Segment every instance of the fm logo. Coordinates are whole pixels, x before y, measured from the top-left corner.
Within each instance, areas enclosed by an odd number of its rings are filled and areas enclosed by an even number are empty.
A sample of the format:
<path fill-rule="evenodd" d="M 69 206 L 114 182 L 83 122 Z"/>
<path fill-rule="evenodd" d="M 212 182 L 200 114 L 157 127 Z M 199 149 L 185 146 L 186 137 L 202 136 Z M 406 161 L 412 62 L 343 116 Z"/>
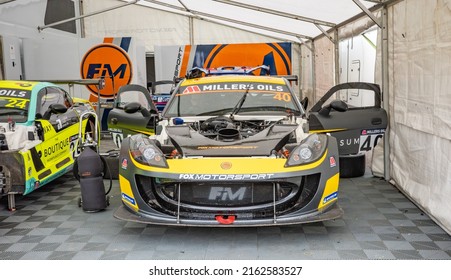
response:
<path fill-rule="evenodd" d="M 117 77 L 121 79 L 123 79 L 127 70 L 127 65 L 125 64 L 121 64 L 114 72 L 111 65 L 109 64 L 91 64 L 88 66 L 88 70 L 87 77 L 93 77 L 97 76 L 104 77 Z"/>
<path fill-rule="evenodd" d="M 224 201 L 229 200 L 227 201 L 239 200 L 239 201 L 243 199 L 246 191 L 246 190 L 245 186 L 239 189 L 235 192 L 229 187 L 212 187 L 210 191 L 209 198 L 209 200 L 216 200 L 214 201 L 220 200 Z"/>
<path fill-rule="evenodd" d="M 130 83 L 132 79 L 132 65 L 129 57 L 125 51 L 121 47 L 108 43 L 104 43 L 95 46 L 89 50 L 87 52 L 83 58 L 81 65 L 81 75 L 83 79 L 92 79 L 105 78 L 105 84 L 104 88 L 99 90 L 96 85 L 87 85 L 87 87 L 95 98 L 99 92 L 101 98 L 113 98 L 118 89 L 122 86 Z"/>

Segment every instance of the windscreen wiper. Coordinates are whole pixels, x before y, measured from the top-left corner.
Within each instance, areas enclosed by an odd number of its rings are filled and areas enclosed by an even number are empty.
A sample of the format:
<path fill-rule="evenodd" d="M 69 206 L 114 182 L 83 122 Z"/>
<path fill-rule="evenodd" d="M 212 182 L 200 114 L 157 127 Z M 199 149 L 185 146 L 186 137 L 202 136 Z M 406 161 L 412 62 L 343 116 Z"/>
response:
<path fill-rule="evenodd" d="M 250 86 L 252 85 L 248 84 L 245 91 L 243 95 L 238 102 L 234 107 L 229 117 L 229 118 L 233 120 L 233 116 L 239 112 L 245 101 L 249 92 L 250 88 Z"/>

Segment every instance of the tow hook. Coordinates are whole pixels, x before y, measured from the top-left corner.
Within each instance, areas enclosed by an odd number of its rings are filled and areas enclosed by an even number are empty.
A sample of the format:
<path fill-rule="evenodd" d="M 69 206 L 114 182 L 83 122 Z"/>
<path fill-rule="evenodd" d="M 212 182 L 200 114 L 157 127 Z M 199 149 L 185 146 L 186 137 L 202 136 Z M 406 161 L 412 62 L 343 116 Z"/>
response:
<path fill-rule="evenodd" d="M 222 224 L 226 225 L 234 223 L 235 219 L 236 221 L 236 216 L 234 215 L 216 215 L 215 218 L 220 224 Z"/>

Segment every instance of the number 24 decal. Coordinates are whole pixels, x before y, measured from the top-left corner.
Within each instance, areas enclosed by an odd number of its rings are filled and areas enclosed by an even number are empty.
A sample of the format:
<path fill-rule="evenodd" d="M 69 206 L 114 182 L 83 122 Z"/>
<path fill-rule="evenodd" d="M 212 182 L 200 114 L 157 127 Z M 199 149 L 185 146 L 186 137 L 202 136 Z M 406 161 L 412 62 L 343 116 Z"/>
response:
<path fill-rule="evenodd" d="M 7 99 L 9 103 L 6 104 L 5 107 L 10 108 L 16 108 L 25 109 L 29 100 L 23 99 Z"/>

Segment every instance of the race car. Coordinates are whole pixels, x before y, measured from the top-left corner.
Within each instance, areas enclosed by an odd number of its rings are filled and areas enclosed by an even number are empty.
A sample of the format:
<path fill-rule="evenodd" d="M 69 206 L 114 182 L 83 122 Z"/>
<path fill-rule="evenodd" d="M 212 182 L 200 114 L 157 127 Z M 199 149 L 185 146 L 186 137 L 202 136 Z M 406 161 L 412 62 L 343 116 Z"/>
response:
<path fill-rule="evenodd" d="M 163 80 L 161 81 L 157 81 L 149 83 L 148 86 L 150 89 L 152 100 L 157 108 L 158 112 L 162 112 L 170 98 L 171 94 L 172 89 L 173 90 L 175 82 L 170 80 Z"/>
<path fill-rule="evenodd" d="M 133 134 L 123 139 L 119 159 L 119 182 L 121 191 L 122 205 L 114 212 L 116 218 L 128 221 L 153 224 L 201 226 L 263 226 L 297 224 L 339 218 L 343 212 L 338 204 L 339 182 L 339 157 L 336 139 L 325 134 L 312 134 L 308 132 L 308 125 L 305 113 L 287 78 L 251 75 L 258 68 L 225 75 L 209 75 L 207 70 L 197 70 L 177 85 L 161 117 L 156 116 L 150 123 L 155 124 L 155 135 Z M 135 114 L 148 115 L 147 104 L 130 102 L 124 105 L 123 114 Z M 335 104 L 336 110 L 341 110 L 340 104 Z"/>
<path fill-rule="evenodd" d="M 43 186 L 64 174 L 72 168 L 74 159 L 79 152 L 80 142 L 84 140 L 88 132 L 92 137 L 96 127 L 92 115 L 84 112 L 94 112 L 92 106 L 85 100 L 71 97 L 63 88 L 55 84 L 47 82 L 23 81 L 0 81 L 0 196 L 8 195 L 8 209 L 15 210 L 15 194 L 26 195 Z M 87 117 L 81 119 L 82 114 Z M 82 139 L 78 139 L 81 132 Z"/>

